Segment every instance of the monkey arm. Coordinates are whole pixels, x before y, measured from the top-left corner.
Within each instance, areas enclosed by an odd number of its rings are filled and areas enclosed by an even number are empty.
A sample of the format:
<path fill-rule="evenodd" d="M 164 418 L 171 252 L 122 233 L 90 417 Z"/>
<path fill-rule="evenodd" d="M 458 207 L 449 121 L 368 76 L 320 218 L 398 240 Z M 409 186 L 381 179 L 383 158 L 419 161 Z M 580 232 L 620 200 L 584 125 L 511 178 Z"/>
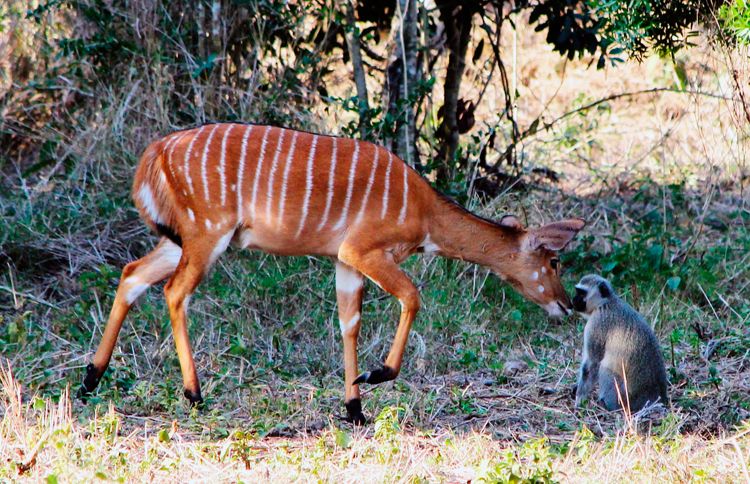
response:
<path fill-rule="evenodd" d="M 576 392 L 576 406 L 581 407 L 584 401 L 588 398 L 592 391 L 594 384 L 598 378 L 600 364 L 600 360 L 586 359 L 582 363 L 580 368 Z"/>
<path fill-rule="evenodd" d="M 606 339 L 603 336 L 602 331 L 589 321 L 584 330 L 584 342 L 582 362 L 579 372 L 576 393 L 576 406 L 579 408 L 592 392 L 595 383 L 598 379 L 600 364 L 604 356 L 605 344 Z"/>

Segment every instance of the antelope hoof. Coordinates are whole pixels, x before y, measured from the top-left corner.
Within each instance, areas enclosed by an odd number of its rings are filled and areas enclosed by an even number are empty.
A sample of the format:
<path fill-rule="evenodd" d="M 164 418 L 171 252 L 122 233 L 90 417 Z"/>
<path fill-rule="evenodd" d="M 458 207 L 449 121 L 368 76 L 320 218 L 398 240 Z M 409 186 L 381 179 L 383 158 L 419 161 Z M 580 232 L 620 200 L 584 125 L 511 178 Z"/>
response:
<path fill-rule="evenodd" d="M 98 370 L 91 362 L 86 368 L 86 375 L 76 395 L 79 399 L 85 402 L 92 391 L 93 392 L 98 385 L 103 373 Z"/>
<path fill-rule="evenodd" d="M 345 403 L 347 414 L 346 421 L 352 423 L 356 426 L 361 426 L 366 424 L 367 420 L 363 414 L 361 410 L 361 401 L 358 397 Z"/>
<path fill-rule="evenodd" d="M 373 384 L 377 384 L 388 381 L 394 380 L 398 374 L 398 372 L 392 368 L 387 366 L 384 366 L 379 369 L 363 373 L 357 377 L 353 384 L 359 384 L 364 383 Z"/>
<path fill-rule="evenodd" d="M 195 408 L 202 409 L 205 407 L 203 398 L 202 398 L 200 390 L 195 391 L 187 389 L 184 389 L 184 396 L 188 399 L 191 408 Z"/>

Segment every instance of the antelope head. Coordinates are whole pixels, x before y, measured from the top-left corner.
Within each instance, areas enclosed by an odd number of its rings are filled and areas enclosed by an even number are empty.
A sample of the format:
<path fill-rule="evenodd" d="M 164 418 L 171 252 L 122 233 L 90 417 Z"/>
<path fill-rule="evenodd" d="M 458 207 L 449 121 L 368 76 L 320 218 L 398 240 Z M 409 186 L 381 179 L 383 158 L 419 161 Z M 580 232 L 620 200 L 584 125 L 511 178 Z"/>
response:
<path fill-rule="evenodd" d="M 560 262 L 557 253 L 565 248 L 585 225 L 585 221 L 578 219 L 568 219 L 555 222 L 536 228 L 525 228 L 515 216 L 504 216 L 499 225 L 515 228 L 519 234 L 514 252 L 508 261 L 503 261 L 502 267 L 498 266 L 493 270 L 498 274 L 526 298 L 540 306 L 553 318 L 560 318 L 572 312 L 572 304 L 560 280 Z"/>

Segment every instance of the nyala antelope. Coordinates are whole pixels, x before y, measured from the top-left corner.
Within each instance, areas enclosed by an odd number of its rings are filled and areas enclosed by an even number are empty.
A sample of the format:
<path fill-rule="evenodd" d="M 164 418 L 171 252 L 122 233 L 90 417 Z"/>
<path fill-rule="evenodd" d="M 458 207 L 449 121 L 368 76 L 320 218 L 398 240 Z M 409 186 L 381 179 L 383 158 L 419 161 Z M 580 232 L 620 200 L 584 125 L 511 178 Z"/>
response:
<path fill-rule="evenodd" d="M 124 267 L 109 319 L 80 391 L 81 397 L 94 390 L 107 367 L 124 318 L 138 297 L 149 287 L 169 277 L 164 289 L 184 384 L 184 395 L 194 406 L 203 402 L 189 339 L 186 313 L 189 299 L 209 268 L 230 245 L 285 255 L 334 256 L 338 315 L 343 341 L 345 369 L 345 403 L 349 420 L 362 424 L 359 384 L 376 384 L 395 379 L 400 370 L 410 328 L 420 307 L 418 290 L 398 265 L 415 252 L 433 253 L 486 266 L 555 318 L 570 313 L 571 303 L 559 280 L 559 262 L 555 252 L 564 248 L 584 225 L 582 220 L 565 220 L 528 230 L 512 215 L 495 222 L 476 216 L 434 190 L 429 183 L 389 151 L 372 143 L 267 126 L 235 124 L 213 124 L 169 134 L 148 146 L 138 164 L 132 192 L 137 207 L 146 224 L 163 237 L 150 253 Z M 357 344 L 365 276 L 401 302 L 401 316 L 390 351 L 382 367 L 358 374 Z"/>

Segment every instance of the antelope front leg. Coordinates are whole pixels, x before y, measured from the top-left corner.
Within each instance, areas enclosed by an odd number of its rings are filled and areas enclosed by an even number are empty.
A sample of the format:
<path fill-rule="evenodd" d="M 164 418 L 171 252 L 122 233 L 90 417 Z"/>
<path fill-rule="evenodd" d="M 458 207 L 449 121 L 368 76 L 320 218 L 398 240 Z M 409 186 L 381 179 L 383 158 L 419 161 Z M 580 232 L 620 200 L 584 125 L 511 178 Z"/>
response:
<path fill-rule="evenodd" d="M 350 265 L 365 275 L 387 292 L 399 299 L 402 307 L 399 323 L 392 346 L 384 365 L 380 368 L 363 373 L 354 380 L 353 385 L 363 383 L 376 384 L 395 379 L 400 371 L 410 329 L 419 309 L 419 297 L 418 290 L 407 276 L 401 270 L 390 255 L 380 249 L 362 254 L 349 247 L 342 247 L 339 253 L 339 259 Z"/>
<path fill-rule="evenodd" d="M 354 382 L 358 374 L 357 351 L 357 341 L 359 333 L 363 290 L 363 275 L 351 267 L 341 262 L 336 262 L 336 288 L 339 322 L 343 340 L 345 373 L 345 404 L 348 420 L 358 425 L 364 424 L 366 420 L 361 410 L 361 402 L 359 388 Z"/>

